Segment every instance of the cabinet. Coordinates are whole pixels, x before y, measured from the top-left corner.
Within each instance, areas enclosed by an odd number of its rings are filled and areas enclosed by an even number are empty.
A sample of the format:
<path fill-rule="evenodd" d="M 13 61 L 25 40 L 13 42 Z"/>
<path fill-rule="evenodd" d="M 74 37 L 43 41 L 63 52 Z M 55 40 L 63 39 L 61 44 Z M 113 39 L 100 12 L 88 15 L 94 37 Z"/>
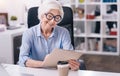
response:
<path fill-rule="evenodd" d="M 0 63 L 5 63 L 16 64 L 18 60 L 19 50 L 19 48 L 21 44 L 21 40 L 22 34 L 27 28 L 21 28 L 19 29 L 11 30 L 7 30 L 3 32 L 0 32 Z"/>
<path fill-rule="evenodd" d="M 119 36 L 120 22 L 119 24 L 120 19 L 119 15 L 120 11 L 119 4 L 120 6 L 120 1 L 118 0 L 71 0 L 71 6 L 73 10 L 74 14 L 74 38 L 75 50 L 77 51 L 81 51 L 85 53 L 92 54 L 109 55 L 119 55 L 119 49 L 120 45 Z"/>
<path fill-rule="evenodd" d="M 18 64 L 17 63 L 19 59 L 19 55 L 21 43 L 22 39 L 22 35 L 17 35 L 19 36 L 15 36 L 13 39 L 13 48 L 14 52 L 13 50 L 14 54 L 14 64 Z"/>

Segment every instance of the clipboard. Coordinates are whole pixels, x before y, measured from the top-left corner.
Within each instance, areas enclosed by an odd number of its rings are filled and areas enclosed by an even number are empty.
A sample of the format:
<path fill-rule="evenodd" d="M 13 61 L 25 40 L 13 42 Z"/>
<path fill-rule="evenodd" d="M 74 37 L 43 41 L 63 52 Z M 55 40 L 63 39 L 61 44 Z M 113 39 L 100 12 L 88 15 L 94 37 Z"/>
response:
<path fill-rule="evenodd" d="M 43 60 L 43 67 L 56 67 L 57 66 L 57 62 L 60 61 L 66 61 L 72 59 L 78 60 L 82 55 L 82 53 L 80 52 L 76 52 L 73 50 L 69 50 L 59 49 L 55 49 L 46 57 L 48 58 L 45 58 L 44 62 Z"/>

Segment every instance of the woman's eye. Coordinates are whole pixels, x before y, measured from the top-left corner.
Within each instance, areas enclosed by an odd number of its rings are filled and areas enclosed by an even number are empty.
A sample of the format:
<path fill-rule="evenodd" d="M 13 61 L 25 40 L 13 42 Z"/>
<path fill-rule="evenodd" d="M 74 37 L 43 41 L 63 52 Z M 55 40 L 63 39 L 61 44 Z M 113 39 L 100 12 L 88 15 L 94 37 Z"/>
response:
<path fill-rule="evenodd" d="M 48 15 L 49 18 L 52 18 L 52 15 Z"/>

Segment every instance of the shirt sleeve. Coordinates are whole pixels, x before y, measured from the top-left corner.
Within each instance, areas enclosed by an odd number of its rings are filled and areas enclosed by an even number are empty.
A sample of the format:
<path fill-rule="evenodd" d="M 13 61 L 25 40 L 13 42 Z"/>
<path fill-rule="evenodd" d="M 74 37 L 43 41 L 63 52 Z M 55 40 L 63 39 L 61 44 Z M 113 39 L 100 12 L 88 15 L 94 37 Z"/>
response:
<path fill-rule="evenodd" d="M 29 60 L 29 56 L 31 44 L 31 38 L 32 40 L 31 32 L 29 31 L 25 31 L 23 34 L 22 39 L 22 43 L 20 49 L 19 59 L 18 64 L 21 66 L 25 66 L 25 63 L 28 58 Z"/>
<path fill-rule="evenodd" d="M 62 42 L 63 48 L 64 49 L 69 50 L 73 50 L 73 45 L 72 47 L 70 35 L 68 30 L 66 29 L 64 33 L 63 34 Z"/>

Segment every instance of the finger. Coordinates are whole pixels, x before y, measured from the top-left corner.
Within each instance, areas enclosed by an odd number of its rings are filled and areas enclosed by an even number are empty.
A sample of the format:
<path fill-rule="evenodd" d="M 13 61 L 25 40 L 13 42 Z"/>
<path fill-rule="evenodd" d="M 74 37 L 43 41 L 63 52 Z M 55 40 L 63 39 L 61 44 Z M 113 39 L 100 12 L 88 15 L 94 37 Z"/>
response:
<path fill-rule="evenodd" d="M 79 67 L 79 65 L 71 64 L 70 65 L 71 68 L 75 68 L 78 69 Z"/>
<path fill-rule="evenodd" d="M 80 66 L 80 63 L 75 60 L 71 60 L 70 59 L 69 64 L 71 64 L 75 65 Z"/>
<path fill-rule="evenodd" d="M 80 63 L 76 61 L 70 60 L 69 62 L 71 70 L 78 70 L 80 65 Z"/>
<path fill-rule="evenodd" d="M 79 67 L 75 66 L 71 66 L 71 68 L 70 66 L 71 70 L 75 71 L 79 69 Z"/>

